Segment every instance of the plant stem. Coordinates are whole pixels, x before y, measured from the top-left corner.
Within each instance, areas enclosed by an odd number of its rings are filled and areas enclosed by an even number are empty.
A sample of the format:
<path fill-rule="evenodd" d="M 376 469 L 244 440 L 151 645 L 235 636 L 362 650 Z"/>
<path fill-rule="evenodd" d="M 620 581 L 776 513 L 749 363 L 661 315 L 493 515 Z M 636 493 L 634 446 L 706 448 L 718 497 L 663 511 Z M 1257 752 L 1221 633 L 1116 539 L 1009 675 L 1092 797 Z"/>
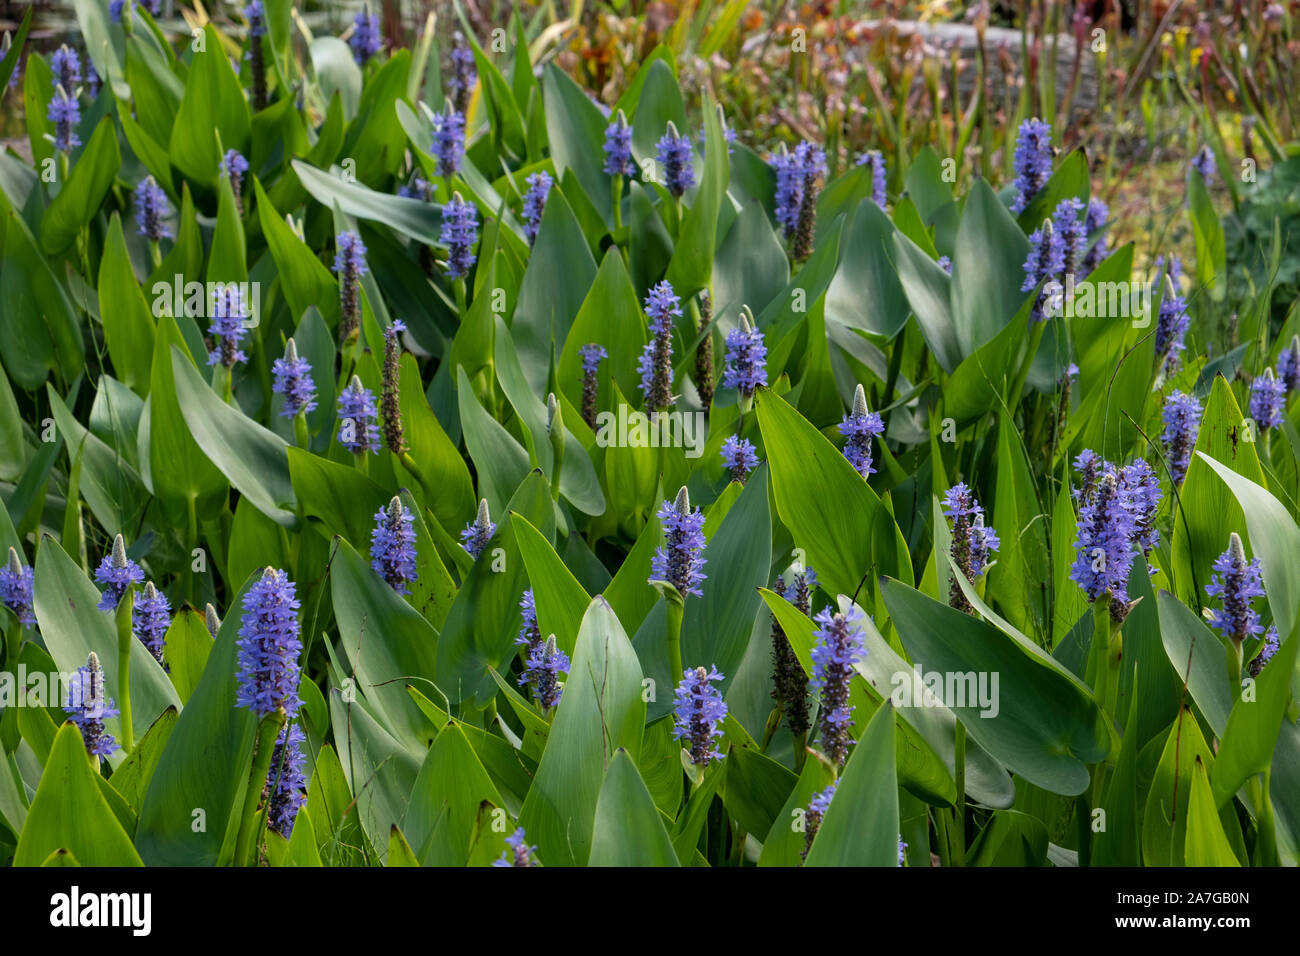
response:
<path fill-rule="evenodd" d="M 667 634 L 670 675 L 674 686 L 681 680 L 684 674 L 681 652 L 681 634 L 684 609 L 684 601 L 670 597 L 667 603 Z"/>
<path fill-rule="evenodd" d="M 954 819 L 955 825 L 953 855 L 953 866 L 965 866 L 965 811 L 966 807 L 965 794 L 965 760 L 966 728 L 959 718 L 956 722 L 954 759 L 955 764 L 956 804 Z"/>
<path fill-rule="evenodd" d="M 246 790 L 237 839 L 234 862 L 238 867 L 251 865 L 260 815 L 259 807 L 265 782 L 269 773 L 275 741 L 286 719 L 284 708 L 278 708 L 263 718 L 258 727 L 252 764 Z"/>
<path fill-rule="evenodd" d="M 134 747 L 134 743 L 130 689 L 130 660 L 132 645 L 135 639 L 132 626 L 135 586 L 132 584 L 127 586 L 118 604 L 115 617 L 118 641 L 118 697 L 120 729 L 122 738 L 120 744 L 124 752 L 129 754 Z"/>

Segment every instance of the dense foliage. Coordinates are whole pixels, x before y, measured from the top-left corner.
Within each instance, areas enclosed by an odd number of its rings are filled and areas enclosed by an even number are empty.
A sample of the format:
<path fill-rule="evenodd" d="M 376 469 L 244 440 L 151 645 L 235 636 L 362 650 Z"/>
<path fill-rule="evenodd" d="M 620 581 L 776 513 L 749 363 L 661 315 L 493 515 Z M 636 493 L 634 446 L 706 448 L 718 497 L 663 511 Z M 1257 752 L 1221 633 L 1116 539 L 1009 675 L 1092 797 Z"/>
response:
<path fill-rule="evenodd" d="M 1300 857 L 1300 433 L 1300 345 L 1293 248 L 1274 245 L 1278 280 L 1233 284 L 1237 319 L 1222 321 L 1230 262 L 1216 184 L 1235 164 L 1206 147 L 1184 171 L 1194 262 L 1167 253 L 1149 268 L 1116 240 L 1084 150 L 1060 151 L 1060 129 L 1031 116 L 1009 128 L 1005 186 L 966 170 L 956 184 L 942 144 L 846 157 L 842 146 L 805 140 L 760 155 L 709 95 L 688 110 L 670 47 L 656 47 L 607 107 L 554 63 L 535 67 L 520 19 L 480 43 L 468 22 L 428 24 L 413 49 L 389 48 L 365 9 L 342 37 L 311 36 L 285 0 L 251 0 L 229 34 L 206 22 L 178 49 L 159 31 L 147 3 L 77 3 L 85 50 L 26 55 L 22 91 L 32 161 L 0 154 L 0 601 L 5 637 L 0 689 L 0 855 L 16 865 L 1295 865 Z M 27 38 L 25 21 L 0 69 L 8 78 Z"/>

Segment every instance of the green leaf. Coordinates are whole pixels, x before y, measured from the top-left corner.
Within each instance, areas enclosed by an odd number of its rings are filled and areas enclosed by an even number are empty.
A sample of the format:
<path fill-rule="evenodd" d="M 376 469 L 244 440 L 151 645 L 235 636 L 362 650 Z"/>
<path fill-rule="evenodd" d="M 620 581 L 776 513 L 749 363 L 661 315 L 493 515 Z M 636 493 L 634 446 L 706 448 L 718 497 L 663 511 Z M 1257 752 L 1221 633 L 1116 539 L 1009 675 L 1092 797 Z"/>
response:
<path fill-rule="evenodd" d="M 1146 866 L 1180 866 L 1184 864 L 1189 802 L 1193 768 L 1198 762 L 1212 768 L 1214 759 L 1191 712 L 1184 709 L 1172 726 L 1149 790 L 1143 816 L 1141 844 L 1143 860 Z"/>
<path fill-rule="evenodd" d="M 1198 758 L 1193 769 L 1187 828 L 1185 840 L 1185 860 L 1188 867 L 1237 867 L 1241 865 L 1233 851 L 1218 815 L 1204 764 Z"/>
<path fill-rule="evenodd" d="M 1232 707 L 1232 697 L 1222 643 L 1197 615 L 1171 594 L 1162 590 L 1157 597 L 1162 641 L 1171 664 L 1199 711 L 1216 735 L 1221 735 L 1225 730 Z"/>
<path fill-rule="evenodd" d="M 552 190 L 545 205 L 537 237 L 528 260 L 511 323 L 512 337 L 521 364 L 533 393 L 545 395 L 552 350 L 562 354 L 573 318 L 578 314 L 597 274 L 597 267 L 572 209 L 560 191 Z"/>
<path fill-rule="evenodd" d="M 186 703 L 200 682 L 213 646 L 213 636 L 208 632 L 204 615 L 190 608 L 184 608 L 177 613 L 166 633 L 164 644 L 164 660 L 168 666 L 168 673 L 182 703 Z M 246 573 L 235 580 L 241 580 L 255 568 L 250 567 Z"/>
<path fill-rule="evenodd" d="M 593 827 L 605 769 L 615 750 L 626 747 L 634 761 L 640 751 L 646 705 L 641 696 L 642 671 L 630 641 L 608 603 L 601 596 L 594 599 L 583 618 L 570 671 L 534 781 L 521 810 L 519 822 L 537 844 L 542 859 L 553 865 L 584 865 L 588 860 L 593 843 Z"/>
<path fill-rule="evenodd" d="M 435 682 L 437 634 L 425 618 L 391 589 L 346 541 L 339 541 L 331 565 L 331 591 L 341 647 L 354 665 L 350 675 L 364 691 L 377 720 L 409 749 L 424 749 L 433 738 L 433 729 L 405 690 L 407 680 Z"/>
<path fill-rule="evenodd" d="M 520 515 L 512 514 L 510 519 L 519 549 L 525 563 L 529 584 L 534 596 L 538 626 L 543 637 L 555 634 L 558 647 L 568 653 L 573 651 L 582 620 L 591 599 L 544 536 Z"/>
<path fill-rule="evenodd" d="M 1065 795 L 1081 794 L 1090 783 L 1086 764 L 1098 762 L 1110 752 L 1106 719 L 1086 687 L 1032 643 L 940 603 L 898 582 L 886 580 L 882 587 L 885 602 L 911 659 L 923 663 L 928 672 L 980 676 L 998 679 L 998 691 L 992 695 L 996 706 L 983 709 L 971 700 L 944 701 L 965 724 L 971 737 L 1014 772 L 1046 790 Z"/>
<path fill-rule="evenodd" d="M 150 866 L 175 865 L 229 865 L 233 858 L 243 796 L 250 770 L 257 718 L 249 709 L 235 706 L 237 691 L 237 642 L 244 596 L 256 577 L 250 577 L 237 594 L 220 628 L 202 676 L 168 740 L 144 796 L 136 842 L 142 857 Z"/>
<path fill-rule="evenodd" d="M 872 200 L 861 201 L 846 237 L 846 250 L 826 296 L 826 317 L 828 322 L 837 322 L 848 328 L 892 339 L 901 330 L 907 319 L 908 301 L 893 260 L 895 248 L 894 225 Z"/>
<path fill-rule="evenodd" d="M 47 255 L 55 255 L 69 248 L 80 232 L 88 226 L 97 213 L 122 163 L 114 125 L 111 117 L 104 117 L 99 123 L 59 192 L 43 215 L 41 223 L 41 248 Z"/>
<path fill-rule="evenodd" d="M 709 286 L 717 243 L 718 219 L 725 200 L 730 168 L 726 145 L 712 97 L 706 94 L 702 108 L 706 143 L 698 190 L 691 205 L 684 213 L 666 277 L 678 295 L 684 299 Z M 637 133 L 642 129 L 642 115 L 637 111 Z M 679 131 L 689 138 L 687 127 L 679 124 Z"/>
<path fill-rule="evenodd" d="M 297 520 L 293 512 L 297 505 L 288 466 L 286 442 L 222 401 L 202 379 L 186 355 L 173 345 L 171 360 L 177 398 L 190 433 L 207 458 L 266 516 L 289 529 L 295 527 Z"/>
<path fill-rule="evenodd" d="M 112 614 L 96 609 L 101 594 L 51 535 L 43 535 L 35 566 L 34 607 L 45 645 L 60 671 L 69 673 L 86 664 L 89 653 L 96 652 L 104 670 L 107 695 L 113 698 L 119 685 L 118 639 Z M 139 736 L 168 706 L 179 707 L 180 701 L 162 668 L 140 641 L 133 641 L 130 649 L 131 695 L 134 724 Z"/>
<path fill-rule="evenodd" d="M 168 707 L 153 723 L 132 752 L 114 771 L 109 783 L 135 813 L 139 814 L 150 781 L 178 719 L 178 710 L 174 707 Z"/>
<path fill-rule="evenodd" d="M 784 866 L 793 867 L 801 865 L 806 842 L 806 832 L 803 826 L 804 814 L 814 795 L 826 789 L 835 779 L 835 771 L 829 761 L 810 755 L 811 759 L 807 759 L 795 787 L 791 791 L 783 808 L 776 816 L 764 840 L 758 863 L 759 867 Z"/>
<path fill-rule="evenodd" d="M 834 796 L 823 818 L 805 862 L 806 866 L 898 866 L 899 813 L 895 763 L 894 731 L 895 713 L 891 704 L 885 704 L 875 714 L 850 754 Z"/>
<path fill-rule="evenodd" d="M 21 832 L 13 860 L 14 866 L 37 866 L 58 849 L 66 850 L 88 867 L 142 866 L 140 857 L 100 790 L 79 730 L 69 722 L 60 727 Z"/>
<path fill-rule="evenodd" d="M 607 225 L 612 225 L 611 179 L 603 170 L 603 146 L 605 129 L 609 122 L 581 88 L 559 67 L 552 63 L 546 66 L 542 84 L 547 133 L 556 180 L 561 181 L 566 170 L 572 169 L 583 191 L 593 202 Z"/>
<path fill-rule="evenodd" d="M 339 175 L 317 169 L 296 158 L 290 165 L 309 194 L 328 209 L 337 204 L 343 213 L 352 217 L 381 223 L 425 245 L 440 246 L 441 208 L 423 201 L 377 192 L 359 183 L 347 182 Z"/>
<path fill-rule="evenodd" d="M 745 652 L 756 613 L 763 604 L 757 590 L 767 585 L 771 559 L 768 469 L 760 468 L 751 475 L 739 497 L 708 541 L 703 555 L 708 563 L 709 583 L 700 599 L 687 601 L 683 623 L 682 653 L 685 666 L 717 667 L 726 677 L 718 688 L 725 694 Z"/>
<path fill-rule="evenodd" d="M 596 805 L 588 866 L 639 867 L 674 867 L 678 865 L 678 858 L 659 811 L 626 749 L 620 747 L 615 753 L 604 775 Z"/>
<path fill-rule="evenodd" d="M 1263 582 L 1278 631 L 1283 638 L 1292 633 L 1300 619 L 1300 569 L 1295 558 L 1300 552 L 1300 528 L 1284 504 L 1263 487 L 1261 481 L 1251 479 L 1198 450 L 1196 457 L 1204 460 L 1229 488 L 1243 512 L 1251 551 L 1260 561 Z M 1226 550 L 1226 538 L 1221 543 Z"/>
<path fill-rule="evenodd" d="M 1223 227 L 1199 171 L 1192 169 L 1189 174 L 1187 191 L 1196 257 L 1196 281 L 1198 286 L 1206 290 L 1213 301 L 1222 302 L 1227 294 L 1226 240 Z"/>
<path fill-rule="evenodd" d="M 492 807 L 503 807 L 504 803 L 458 722 L 449 721 L 430 746 L 415 782 L 401 828 L 418 849 L 418 858 L 424 866 L 463 866 L 469 861 L 472 839 L 481 820 L 492 817 Z"/>
<path fill-rule="evenodd" d="M 970 354 L 962 345 L 956 329 L 956 321 L 950 303 L 952 280 L 931 256 L 900 230 L 893 235 L 893 246 L 899 281 L 925 340 L 939 365 L 950 374 L 956 370 L 965 356 Z"/>
<path fill-rule="evenodd" d="M 154 352 L 155 324 L 144 295 L 133 273 L 119 214 L 114 213 L 106 235 L 98 276 L 98 300 L 105 341 L 116 374 L 140 396 L 148 394 L 151 383 L 151 358 Z"/>
<path fill-rule="evenodd" d="M 1024 278 L 1023 264 L 1030 250 L 1029 241 L 986 181 L 978 178 L 967 196 L 956 238 L 950 296 L 953 321 L 961 355 L 968 355 L 993 337 L 1016 315 L 1027 295 L 1019 290 Z"/>
<path fill-rule="evenodd" d="M 224 150 L 234 149 L 246 153 L 251 130 L 248 103 L 214 24 L 205 25 L 205 42 L 202 49 L 194 54 L 185 85 L 185 94 L 178 108 L 169 146 L 170 159 L 186 178 L 208 187 L 215 187 L 218 181 L 220 159 Z"/>
<path fill-rule="evenodd" d="M 864 576 L 897 575 L 911 581 L 911 564 L 905 542 L 881 500 L 835 447 L 778 395 L 761 387 L 755 397 L 756 411 L 772 471 L 773 492 L 779 516 L 794 536 L 795 546 L 805 549 L 808 564 L 816 568 L 829 593 L 854 594 Z"/>
<path fill-rule="evenodd" d="M 27 226 L 17 212 L 10 210 L 3 245 L 4 254 L 3 267 L 0 271 L 0 337 L 6 342 L 2 358 L 13 382 L 29 391 L 37 390 L 45 381 L 49 371 L 56 371 L 69 383 L 80 373 L 85 360 L 82 332 L 67 293 L 38 249 Z"/>

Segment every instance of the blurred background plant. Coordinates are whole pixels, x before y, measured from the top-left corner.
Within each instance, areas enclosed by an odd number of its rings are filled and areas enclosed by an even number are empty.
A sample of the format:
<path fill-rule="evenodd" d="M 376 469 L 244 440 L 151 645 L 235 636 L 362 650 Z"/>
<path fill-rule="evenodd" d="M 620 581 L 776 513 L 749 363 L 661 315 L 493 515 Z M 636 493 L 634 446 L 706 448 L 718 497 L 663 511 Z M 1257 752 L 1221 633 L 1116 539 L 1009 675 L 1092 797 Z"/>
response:
<path fill-rule="evenodd" d="M 638 68 L 662 46 L 670 49 L 693 118 L 707 93 L 723 104 L 738 141 L 765 158 L 779 145 L 807 139 L 825 144 L 832 178 L 868 150 L 880 150 L 888 160 L 889 194 L 902 193 L 911 158 L 925 145 L 955 160 L 949 172 L 958 190 L 978 175 L 999 186 L 1010 182 L 1016 129 L 1029 116 L 1049 121 L 1057 150 L 1084 149 L 1093 171 L 1092 194 L 1109 205 L 1112 243 L 1135 240 L 1138 267 L 1151 267 L 1158 255 L 1195 256 L 1195 230 L 1184 210 L 1190 160 L 1206 146 L 1219 171 L 1206 186 L 1224 220 L 1226 286 L 1213 294 L 1212 340 L 1231 341 L 1231 315 L 1264 308 L 1278 327 L 1295 292 L 1299 265 L 1273 253 L 1300 245 L 1295 166 L 1264 172 L 1299 154 L 1295 63 L 1300 55 L 1300 0 L 1215 2 L 1108 0 L 957 3 L 950 0 L 570 0 L 371 0 L 389 45 L 414 45 L 430 13 L 465 26 L 489 52 L 494 29 L 512 33 L 518 15 L 538 70 L 554 60 L 606 107 L 616 103 Z M 27 48 L 46 51 L 77 40 L 71 2 L 50 0 L 38 6 Z M 163 0 L 159 24 L 178 37 L 209 18 L 242 26 L 236 3 L 185 5 Z M 300 22 L 315 32 L 345 33 L 361 3 L 306 0 L 298 5 Z M 23 153 L 21 80 L 16 78 L 0 112 L 5 144 Z M 10 1 L 0 5 L 0 28 L 13 30 L 27 5 Z M 1263 307 L 1258 300 L 1268 287 L 1287 292 Z"/>

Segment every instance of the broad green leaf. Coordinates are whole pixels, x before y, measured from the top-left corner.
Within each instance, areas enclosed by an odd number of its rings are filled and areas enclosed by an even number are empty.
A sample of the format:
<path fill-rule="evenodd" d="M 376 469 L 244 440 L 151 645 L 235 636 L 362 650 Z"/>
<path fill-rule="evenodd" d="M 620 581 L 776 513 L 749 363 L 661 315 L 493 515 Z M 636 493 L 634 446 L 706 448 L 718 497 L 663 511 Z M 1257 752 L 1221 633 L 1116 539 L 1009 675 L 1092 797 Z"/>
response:
<path fill-rule="evenodd" d="M 542 759 L 518 820 L 539 848 L 541 858 L 551 865 L 585 865 L 591 852 L 597 803 L 606 769 L 618 748 L 625 748 L 633 759 L 639 754 L 646 706 L 641 696 L 641 669 L 626 633 L 605 599 L 597 596 L 587 610 L 580 629 L 571 668 Z"/>
<path fill-rule="evenodd" d="M 141 858 L 100 791 L 79 730 L 70 721 L 60 728 L 21 832 L 13 860 L 15 866 L 37 866 L 58 849 L 67 850 L 86 866 L 103 867 L 141 866 Z"/>
<path fill-rule="evenodd" d="M 834 795 L 822 820 L 805 862 L 809 866 L 898 866 L 899 818 L 894 739 L 895 712 L 892 705 L 886 704 L 876 712 L 849 756 Z"/>
<path fill-rule="evenodd" d="M 659 811 L 627 750 L 620 747 L 615 753 L 605 772 L 596 803 L 588 866 L 626 866 L 673 867 L 678 865 L 678 858 Z"/>

